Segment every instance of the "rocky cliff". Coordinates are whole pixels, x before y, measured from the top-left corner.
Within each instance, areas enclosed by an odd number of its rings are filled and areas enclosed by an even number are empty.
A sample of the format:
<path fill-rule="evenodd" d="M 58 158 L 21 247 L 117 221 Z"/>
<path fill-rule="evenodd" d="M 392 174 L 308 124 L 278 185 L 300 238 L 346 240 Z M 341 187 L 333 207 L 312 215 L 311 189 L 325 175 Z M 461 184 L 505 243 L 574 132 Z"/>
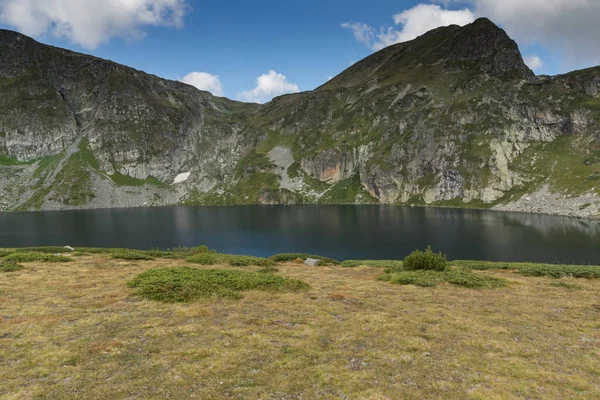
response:
<path fill-rule="evenodd" d="M 169 81 L 104 60 L 44 45 L 14 32 L 0 31 L 0 205 L 5 210 L 55 209 L 180 204 L 380 203 L 494 208 L 586 216 L 600 216 L 600 67 L 554 77 L 536 76 L 525 65 L 515 42 L 486 18 L 464 27 L 452 26 L 437 29 L 409 42 L 390 46 L 361 61 L 314 91 L 282 96 L 264 105 L 246 104 L 218 98 L 181 83 Z"/>

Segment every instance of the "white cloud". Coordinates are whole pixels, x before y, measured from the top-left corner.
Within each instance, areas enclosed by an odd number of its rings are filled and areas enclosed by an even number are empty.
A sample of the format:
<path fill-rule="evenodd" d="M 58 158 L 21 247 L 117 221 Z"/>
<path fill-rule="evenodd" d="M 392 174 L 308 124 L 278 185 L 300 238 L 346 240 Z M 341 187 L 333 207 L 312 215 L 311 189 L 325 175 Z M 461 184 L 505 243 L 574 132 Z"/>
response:
<path fill-rule="evenodd" d="M 254 89 L 238 93 L 238 99 L 250 102 L 261 103 L 269 101 L 274 97 L 287 93 L 296 93 L 300 91 L 298 85 L 288 82 L 287 78 L 283 75 L 272 70 L 258 77 L 256 81 L 256 86 Z"/>
<path fill-rule="evenodd" d="M 209 73 L 203 72 L 191 72 L 184 77 L 179 81 L 193 86 L 200 90 L 208 91 L 209 92 L 216 96 L 223 96 L 224 94 L 222 84 L 218 76 Z"/>
<path fill-rule="evenodd" d="M 485 16 L 499 24 L 514 38 L 522 44 L 535 44 L 544 46 L 563 54 L 565 64 L 596 63 L 600 62 L 600 1 L 596 0 L 480 0 L 470 0 L 477 15 Z"/>
<path fill-rule="evenodd" d="M 54 36 L 67 39 L 88 49 L 92 49 L 114 37 L 122 37 L 128 39 L 138 39 L 145 36 L 144 27 L 149 26 L 156 26 L 179 27 L 183 26 L 183 19 L 189 8 L 185 0 L 0 0 L 0 22 L 13 27 L 25 34 L 33 36 L 39 36 L 49 33 Z"/>
<path fill-rule="evenodd" d="M 465 25 L 475 21 L 475 14 L 468 9 L 458 10 L 448 10 L 434 4 L 420 4 L 410 9 L 404 11 L 393 16 L 394 21 L 397 26 L 401 26 L 400 30 L 390 27 L 382 27 L 378 29 L 368 25 L 359 23 L 351 23 L 347 22 L 341 25 L 343 28 L 350 29 L 358 41 L 366 45 L 373 50 L 379 50 L 390 45 L 411 40 L 431 30 L 441 26 L 456 25 Z"/>
<path fill-rule="evenodd" d="M 535 71 L 540 69 L 544 66 L 544 62 L 543 61 L 539 56 L 535 55 L 524 56 L 524 60 L 527 65 L 530 68 Z"/>

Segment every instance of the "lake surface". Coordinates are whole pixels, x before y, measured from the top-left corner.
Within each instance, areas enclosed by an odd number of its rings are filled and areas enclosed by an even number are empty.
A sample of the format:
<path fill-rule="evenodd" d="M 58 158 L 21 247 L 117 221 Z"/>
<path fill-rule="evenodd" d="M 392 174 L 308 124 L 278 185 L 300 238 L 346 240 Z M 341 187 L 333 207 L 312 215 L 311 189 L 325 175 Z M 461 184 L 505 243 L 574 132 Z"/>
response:
<path fill-rule="evenodd" d="M 464 259 L 502 261 L 534 261 L 538 262 L 600 264 L 600 222 L 531 214 L 470 210 L 408 207 L 377 205 L 373 206 L 292 206 L 184 207 L 121 209 L 26 213 L 0 213 L 0 247 L 13 247 L 51 245 L 91 246 L 95 247 L 164 248 L 205 244 L 221 252 L 262 256 L 283 252 L 306 252 L 341 259 L 401 259 L 413 250 L 431 245 L 434 250 L 444 252 L 451 259 Z"/>

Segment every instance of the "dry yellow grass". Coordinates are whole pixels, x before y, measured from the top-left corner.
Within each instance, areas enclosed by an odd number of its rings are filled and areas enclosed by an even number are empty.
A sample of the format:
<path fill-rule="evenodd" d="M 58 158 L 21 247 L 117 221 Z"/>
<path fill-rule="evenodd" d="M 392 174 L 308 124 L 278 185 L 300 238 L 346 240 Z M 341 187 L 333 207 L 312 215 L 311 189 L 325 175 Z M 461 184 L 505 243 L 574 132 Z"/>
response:
<path fill-rule="evenodd" d="M 191 304 L 165 304 L 132 298 L 126 282 L 151 267 L 185 265 L 180 260 L 126 262 L 100 255 L 79 257 L 73 263 L 57 264 L 28 263 L 22 271 L 0 275 L 0 397 L 4 399 L 160 399 L 164 398 L 313 399 L 512 399 L 600 399 L 600 280 L 563 280 L 583 286 L 583 291 L 552 286 L 556 281 L 546 278 L 527 278 L 508 272 L 484 272 L 512 281 L 508 288 L 478 291 L 443 284 L 435 288 L 393 285 L 375 280 L 382 270 L 372 268 L 308 267 L 290 262 L 279 266 L 280 274 L 305 281 L 312 286 L 307 292 L 292 293 L 246 292 L 241 300 L 205 300 Z"/>

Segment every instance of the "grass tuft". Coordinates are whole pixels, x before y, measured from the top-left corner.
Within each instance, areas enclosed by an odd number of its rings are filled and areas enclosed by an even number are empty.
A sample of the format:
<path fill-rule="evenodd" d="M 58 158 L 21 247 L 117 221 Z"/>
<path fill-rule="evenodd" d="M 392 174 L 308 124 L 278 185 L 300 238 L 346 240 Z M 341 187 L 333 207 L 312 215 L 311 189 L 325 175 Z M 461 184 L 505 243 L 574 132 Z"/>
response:
<path fill-rule="evenodd" d="M 256 290 L 280 292 L 304 290 L 308 288 L 307 284 L 301 281 L 289 279 L 270 274 L 228 270 L 205 270 L 186 267 L 179 268 L 171 268 L 151 269 L 141 274 L 133 280 L 128 282 L 128 286 L 134 289 L 133 294 L 147 299 L 170 303 L 189 302 L 202 298 L 218 297 L 238 299 L 242 297 L 241 291 Z"/>

